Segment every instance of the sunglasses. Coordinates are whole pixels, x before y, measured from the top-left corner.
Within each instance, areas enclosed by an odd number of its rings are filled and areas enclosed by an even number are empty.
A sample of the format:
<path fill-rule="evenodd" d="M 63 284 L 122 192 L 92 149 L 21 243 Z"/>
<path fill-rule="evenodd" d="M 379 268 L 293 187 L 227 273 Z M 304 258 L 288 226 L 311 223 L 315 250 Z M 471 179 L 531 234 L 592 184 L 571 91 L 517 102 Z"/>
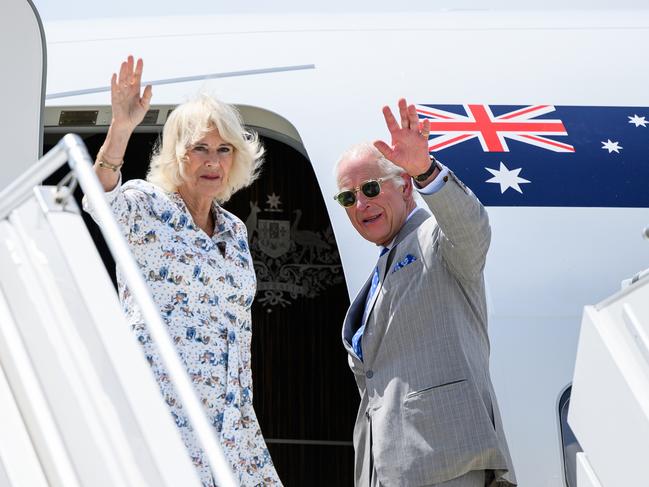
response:
<path fill-rule="evenodd" d="M 357 199 L 356 194 L 359 190 L 368 198 L 373 198 L 379 195 L 381 191 L 381 183 L 389 179 L 390 178 L 379 178 L 365 181 L 355 188 L 342 191 L 334 196 L 334 199 L 342 206 L 346 208 L 354 205 Z"/>

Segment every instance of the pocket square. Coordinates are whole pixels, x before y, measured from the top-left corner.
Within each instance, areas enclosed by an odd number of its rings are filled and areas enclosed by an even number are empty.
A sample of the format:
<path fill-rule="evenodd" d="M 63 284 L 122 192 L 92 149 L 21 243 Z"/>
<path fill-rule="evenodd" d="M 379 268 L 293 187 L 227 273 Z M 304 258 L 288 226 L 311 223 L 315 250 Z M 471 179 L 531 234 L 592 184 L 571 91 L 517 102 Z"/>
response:
<path fill-rule="evenodd" d="M 407 254 L 403 259 L 395 264 L 391 272 L 395 272 L 399 270 L 417 260 L 415 256 L 411 254 Z"/>

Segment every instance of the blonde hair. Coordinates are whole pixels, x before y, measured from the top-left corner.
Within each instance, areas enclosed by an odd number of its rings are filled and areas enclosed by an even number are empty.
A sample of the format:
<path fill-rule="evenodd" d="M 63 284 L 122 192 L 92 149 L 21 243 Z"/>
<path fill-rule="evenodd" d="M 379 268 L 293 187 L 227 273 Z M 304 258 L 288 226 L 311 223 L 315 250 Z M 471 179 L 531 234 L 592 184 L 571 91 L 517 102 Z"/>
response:
<path fill-rule="evenodd" d="M 170 115 L 163 129 L 162 140 L 156 143 L 146 180 L 170 192 L 175 192 L 183 182 L 180 164 L 186 156 L 188 149 L 211 130 L 217 129 L 221 138 L 234 147 L 233 163 L 222 191 L 216 198 L 218 203 L 226 202 L 238 190 L 248 186 L 258 177 L 263 161 L 264 149 L 255 133 L 247 131 L 243 126 L 241 116 L 235 107 L 206 94 L 202 94 L 176 107 Z"/>

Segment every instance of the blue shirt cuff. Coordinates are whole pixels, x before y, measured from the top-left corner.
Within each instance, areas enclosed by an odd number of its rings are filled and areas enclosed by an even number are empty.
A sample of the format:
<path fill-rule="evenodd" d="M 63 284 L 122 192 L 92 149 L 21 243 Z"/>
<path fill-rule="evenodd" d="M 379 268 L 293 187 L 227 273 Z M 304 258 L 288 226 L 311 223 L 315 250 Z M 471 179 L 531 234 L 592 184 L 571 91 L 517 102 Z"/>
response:
<path fill-rule="evenodd" d="M 448 175 L 449 171 L 449 168 L 438 162 L 441 170 L 435 179 L 425 187 L 419 188 L 415 185 L 416 189 L 419 193 L 429 195 L 434 193 L 440 190 L 445 184 L 444 177 Z"/>

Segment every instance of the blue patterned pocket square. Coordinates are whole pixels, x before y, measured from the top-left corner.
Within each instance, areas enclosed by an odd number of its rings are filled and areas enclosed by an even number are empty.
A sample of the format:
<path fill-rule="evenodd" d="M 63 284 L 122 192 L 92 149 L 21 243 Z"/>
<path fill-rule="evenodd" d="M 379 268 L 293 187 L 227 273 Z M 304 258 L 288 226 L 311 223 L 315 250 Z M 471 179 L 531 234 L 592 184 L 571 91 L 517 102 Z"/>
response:
<path fill-rule="evenodd" d="M 399 270 L 417 260 L 415 256 L 411 254 L 407 254 L 404 259 L 394 265 L 392 272 L 395 272 Z"/>

